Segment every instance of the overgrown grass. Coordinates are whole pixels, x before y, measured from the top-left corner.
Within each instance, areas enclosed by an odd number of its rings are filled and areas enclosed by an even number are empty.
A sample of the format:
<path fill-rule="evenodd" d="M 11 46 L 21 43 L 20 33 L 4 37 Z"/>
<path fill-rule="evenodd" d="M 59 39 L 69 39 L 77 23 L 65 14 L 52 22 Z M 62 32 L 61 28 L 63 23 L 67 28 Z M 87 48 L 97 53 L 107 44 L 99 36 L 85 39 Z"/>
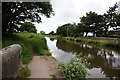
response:
<path fill-rule="evenodd" d="M 100 40 L 86 39 L 77 38 L 69 37 L 64 37 L 64 39 L 71 41 L 80 42 L 92 44 L 104 46 L 109 47 L 120 48 L 120 42 L 118 41 L 110 41 L 104 40 Z"/>
<path fill-rule="evenodd" d="M 18 76 L 18 78 L 23 78 L 21 79 L 27 78 L 30 74 L 30 70 L 29 72 L 28 66 L 25 66 L 20 72 Z"/>
<path fill-rule="evenodd" d="M 3 37 L 3 45 L 2 46 L 3 48 L 13 44 L 20 44 L 22 47 L 22 52 L 23 56 L 22 61 L 23 64 L 27 64 L 32 58 L 33 55 L 46 55 L 46 52 L 45 54 L 44 49 L 48 50 L 46 42 L 46 38 L 45 40 L 44 36 L 32 33 L 16 33 L 14 34 L 6 36 L 8 37 Z"/>

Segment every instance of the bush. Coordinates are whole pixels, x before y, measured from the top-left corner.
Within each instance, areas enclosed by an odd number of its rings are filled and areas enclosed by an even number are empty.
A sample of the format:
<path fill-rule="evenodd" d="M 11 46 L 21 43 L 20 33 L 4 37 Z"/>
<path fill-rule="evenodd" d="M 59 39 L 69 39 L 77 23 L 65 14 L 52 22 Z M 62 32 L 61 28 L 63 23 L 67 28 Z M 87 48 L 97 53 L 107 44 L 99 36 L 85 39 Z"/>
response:
<path fill-rule="evenodd" d="M 87 57 L 83 57 L 79 58 L 76 56 L 75 56 L 72 58 L 71 59 L 67 64 L 61 63 L 59 63 L 58 68 L 59 69 L 61 69 L 63 74 L 65 78 L 71 80 L 75 79 L 78 80 L 82 78 L 85 78 L 87 75 L 87 69 L 88 65 L 89 65 L 87 61 Z"/>

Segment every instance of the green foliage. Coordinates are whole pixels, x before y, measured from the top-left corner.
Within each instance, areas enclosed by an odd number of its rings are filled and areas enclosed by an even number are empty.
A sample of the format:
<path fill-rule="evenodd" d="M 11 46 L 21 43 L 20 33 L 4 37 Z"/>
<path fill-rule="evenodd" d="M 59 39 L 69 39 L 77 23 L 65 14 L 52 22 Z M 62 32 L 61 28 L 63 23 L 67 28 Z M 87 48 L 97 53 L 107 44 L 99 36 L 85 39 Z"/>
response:
<path fill-rule="evenodd" d="M 18 76 L 18 78 L 23 78 L 23 79 L 27 78 L 30 74 L 30 72 L 28 68 L 28 66 L 25 66 L 20 72 Z"/>
<path fill-rule="evenodd" d="M 104 36 L 108 36 L 107 32 L 109 31 L 109 28 L 117 29 L 115 27 L 119 26 L 120 25 L 118 21 L 120 17 L 119 14 L 115 13 L 118 11 L 116 9 L 118 8 L 117 3 L 112 7 L 109 7 L 109 10 L 107 11 L 108 12 L 103 15 L 104 20 L 103 25 L 105 30 L 104 31 Z"/>
<path fill-rule="evenodd" d="M 25 2 L 3 2 L 2 5 L 2 15 L 3 13 L 2 18 L 2 22 L 3 20 L 2 24 L 3 28 L 2 27 L 3 35 L 6 33 L 11 33 L 19 31 L 19 29 L 18 25 L 22 23 L 20 22 L 25 22 L 26 20 L 30 22 L 36 22 L 40 23 L 41 22 L 41 18 L 40 16 L 43 15 L 49 18 L 51 15 L 51 14 L 54 15 L 54 14 L 51 3 L 49 2 L 29 2 L 31 3 Z M 40 14 L 41 12 L 41 15 Z"/>
<path fill-rule="evenodd" d="M 28 31 L 31 33 L 37 33 L 37 29 L 36 28 L 32 28 Z"/>
<path fill-rule="evenodd" d="M 50 74 L 50 75 L 52 78 L 52 80 L 57 80 L 56 77 L 56 75 L 54 74 Z"/>
<path fill-rule="evenodd" d="M 82 42 L 92 44 L 104 46 L 109 47 L 119 48 L 120 46 L 120 40 L 119 39 L 116 41 L 112 41 L 100 40 L 86 39 L 77 38 L 69 37 L 64 38 L 67 40 L 78 42 Z"/>
<path fill-rule="evenodd" d="M 58 68 L 59 69 L 61 69 L 63 74 L 65 78 L 71 80 L 75 79 L 78 80 L 82 78 L 85 78 L 87 75 L 87 68 L 89 65 L 89 63 L 87 61 L 88 58 L 84 56 L 84 57 L 77 58 L 79 57 L 75 56 L 72 58 L 71 59 L 67 64 L 61 63 L 59 63 Z"/>
<path fill-rule="evenodd" d="M 90 12 L 85 14 L 87 15 L 80 18 L 81 19 L 81 23 L 85 26 L 83 28 L 84 32 L 89 33 L 87 32 L 92 32 L 94 35 L 92 36 L 95 36 L 95 34 L 99 32 L 101 30 L 102 30 L 101 24 L 102 26 L 103 19 L 102 15 L 98 15 L 97 13 L 90 11 Z M 87 38 L 87 33 L 86 36 Z"/>
<path fill-rule="evenodd" d="M 67 29 L 67 33 L 66 31 L 67 35 L 68 36 L 72 37 L 77 36 L 77 32 L 78 33 L 76 28 L 76 24 L 74 23 L 75 24 L 70 24 Z"/>
<path fill-rule="evenodd" d="M 63 25 L 58 27 L 56 33 L 57 35 L 64 36 L 74 36 L 74 35 L 73 31 L 74 27 L 72 24 L 68 23 L 69 24 L 65 24 Z"/>
<path fill-rule="evenodd" d="M 47 34 L 43 31 L 40 31 L 41 36 L 42 35 L 43 35 Z"/>
<path fill-rule="evenodd" d="M 32 58 L 32 56 L 37 54 L 38 55 L 47 55 L 44 53 L 44 49 L 49 49 L 47 48 L 46 39 L 41 35 L 40 35 L 32 33 L 19 33 L 12 35 L 8 35 L 7 37 L 3 37 L 3 45 L 2 43 L 3 48 L 13 44 L 20 44 L 22 47 L 22 52 L 23 56 L 22 60 L 23 64 L 27 64 Z"/>
<path fill-rule="evenodd" d="M 57 62 L 58 62 L 56 58 L 52 56 L 53 59 Z"/>
<path fill-rule="evenodd" d="M 119 48 L 120 46 L 119 42 L 117 41 L 105 41 L 103 42 L 102 40 L 102 45 L 109 47 Z"/>
<path fill-rule="evenodd" d="M 54 31 L 52 31 L 48 34 L 51 35 L 55 35 Z"/>
<path fill-rule="evenodd" d="M 118 7 L 116 3 L 113 7 L 110 7 L 108 11 L 106 11 L 108 12 L 102 15 L 100 15 L 95 12 L 89 11 L 91 12 L 87 12 L 85 16 L 80 17 L 80 23 L 76 24 L 78 25 L 74 24 L 69 24 L 71 23 L 65 24 L 63 25 L 58 27 L 56 32 L 58 33 L 56 34 L 62 36 L 67 37 L 73 37 L 84 36 L 84 34 L 86 34 L 85 36 L 88 37 L 88 33 L 92 33 L 94 37 L 97 36 L 97 37 L 101 37 L 105 36 L 106 37 L 110 37 L 110 36 L 115 34 L 119 35 L 120 33 L 119 29 L 120 29 L 120 15 L 118 14 L 117 13 L 117 9 Z M 119 30 L 117 31 L 113 31 L 113 32 L 111 35 L 109 30 L 110 28 L 112 28 L 114 30 Z M 117 28 L 118 26 L 119 28 Z M 114 37 L 113 35 L 112 37 Z"/>
<path fill-rule="evenodd" d="M 52 54 L 49 52 L 47 52 L 46 55 L 50 56 Z"/>
<path fill-rule="evenodd" d="M 22 23 L 20 27 L 20 31 L 23 32 L 31 32 L 36 33 L 37 31 L 36 27 L 34 26 L 35 25 L 29 22 L 24 22 L 26 23 Z"/>

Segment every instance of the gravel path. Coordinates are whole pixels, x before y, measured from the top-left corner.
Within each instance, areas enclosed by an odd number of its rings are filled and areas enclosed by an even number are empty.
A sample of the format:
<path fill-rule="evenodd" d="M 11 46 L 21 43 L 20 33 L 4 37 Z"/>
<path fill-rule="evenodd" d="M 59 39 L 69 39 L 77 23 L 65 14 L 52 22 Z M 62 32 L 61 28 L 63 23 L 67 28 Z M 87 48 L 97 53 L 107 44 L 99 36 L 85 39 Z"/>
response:
<path fill-rule="evenodd" d="M 31 75 L 27 78 L 51 78 L 53 77 L 49 75 L 54 75 L 58 78 L 62 78 L 61 71 L 62 70 L 57 70 L 54 68 L 58 65 L 57 64 L 53 58 L 51 57 L 53 56 L 34 56 L 30 63 L 28 64 L 28 68 L 29 68 Z"/>

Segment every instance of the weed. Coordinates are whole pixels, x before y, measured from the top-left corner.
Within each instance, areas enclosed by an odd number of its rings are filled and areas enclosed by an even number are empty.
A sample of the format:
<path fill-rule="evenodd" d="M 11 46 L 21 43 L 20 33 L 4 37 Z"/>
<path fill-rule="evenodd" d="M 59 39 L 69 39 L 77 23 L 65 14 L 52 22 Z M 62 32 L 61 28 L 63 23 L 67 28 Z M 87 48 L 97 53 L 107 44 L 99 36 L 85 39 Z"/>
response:
<path fill-rule="evenodd" d="M 28 66 L 25 66 L 20 72 L 18 76 L 18 78 L 27 78 L 30 74 L 30 70 L 29 72 Z"/>

